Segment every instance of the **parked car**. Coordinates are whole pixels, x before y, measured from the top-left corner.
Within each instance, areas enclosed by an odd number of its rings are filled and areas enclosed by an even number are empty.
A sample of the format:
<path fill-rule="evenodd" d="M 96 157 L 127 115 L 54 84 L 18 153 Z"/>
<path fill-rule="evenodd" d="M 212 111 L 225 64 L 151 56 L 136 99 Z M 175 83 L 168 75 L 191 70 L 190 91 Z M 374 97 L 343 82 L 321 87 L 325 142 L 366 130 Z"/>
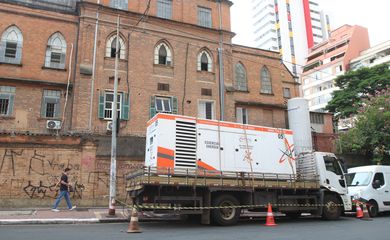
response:
<path fill-rule="evenodd" d="M 346 174 L 346 178 L 348 187 L 348 191 L 351 196 L 356 199 L 364 199 L 368 201 L 368 210 L 371 217 L 376 217 L 380 212 L 390 211 L 390 166 L 372 165 L 370 166 L 364 166 L 352 168 L 348 169 L 348 174 Z"/>

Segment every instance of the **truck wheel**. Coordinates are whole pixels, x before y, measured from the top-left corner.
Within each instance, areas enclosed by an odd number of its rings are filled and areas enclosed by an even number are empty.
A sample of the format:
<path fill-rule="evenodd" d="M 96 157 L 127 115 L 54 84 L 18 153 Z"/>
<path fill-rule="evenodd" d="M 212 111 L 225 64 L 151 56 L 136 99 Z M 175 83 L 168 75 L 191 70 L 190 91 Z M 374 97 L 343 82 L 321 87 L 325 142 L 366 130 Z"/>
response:
<path fill-rule="evenodd" d="M 369 204 L 368 207 L 368 211 L 371 218 L 377 217 L 379 212 L 378 204 L 374 201 L 369 201 L 368 204 Z"/>
<path fill-rule="evenodd" d="M 220 208 L 216 209 L 212 209 L 211 214 L 212 220 L 214 224 L 224 226 L 236 224 L 239 218 L 240 212 L 240 208 Z M 212 201 L 213 205 L 211 206 L 220 207 L 238 206 L 239 204 L 238 200 L 233 196 L 231 195 L 222 195 L 218 196 Z"/>
<path fill-rule="evenodd" d="M 324 197 L 324 205 L 323 209 L 322 218 L 326 220 L 334 220 L 339 218 L 341 214 L 342 210 L 341 208 L 339 199 L 334 195 L 330 194 L 326 194 Z"/>

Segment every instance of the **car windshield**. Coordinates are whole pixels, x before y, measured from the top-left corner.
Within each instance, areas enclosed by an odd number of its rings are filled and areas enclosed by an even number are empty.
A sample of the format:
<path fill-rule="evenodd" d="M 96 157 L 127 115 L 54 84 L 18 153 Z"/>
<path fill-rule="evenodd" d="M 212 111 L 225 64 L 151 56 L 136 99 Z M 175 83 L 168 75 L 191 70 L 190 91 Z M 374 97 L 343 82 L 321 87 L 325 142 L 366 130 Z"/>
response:
<path fill-rule="evenodd" d="M 370 172 L 358 172 L 356 173 L 350 173 L 346 174 L 346 179 L 348 187 L 349 186 L 367 186 L 369 183 L 371 179 L 372 173 Z"/>

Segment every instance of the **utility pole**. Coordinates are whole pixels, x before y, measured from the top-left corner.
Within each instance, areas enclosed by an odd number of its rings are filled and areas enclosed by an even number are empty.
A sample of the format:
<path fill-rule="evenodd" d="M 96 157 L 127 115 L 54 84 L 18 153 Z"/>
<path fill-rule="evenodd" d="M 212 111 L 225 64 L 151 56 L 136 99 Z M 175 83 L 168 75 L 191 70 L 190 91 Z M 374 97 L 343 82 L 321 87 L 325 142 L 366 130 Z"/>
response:
<path fill-rule="evenodd" d="M 115 215 L 115 209 L 116 187 L 116 165 L 117 133 L 117 118 L 118 120 L 117 111 L 117 103 L 118 81 L 118 66 L 120 50 L 119 41 L 119 31 L 120 19 L 118 14 L 117 21 L 116 47 L 115 62 L 114 87 L 114 96 L 112 110 L 112 120 L 111 143 L 111 155 L 110 178 L 110 184 L 109 207 L 109 215 Z"/>

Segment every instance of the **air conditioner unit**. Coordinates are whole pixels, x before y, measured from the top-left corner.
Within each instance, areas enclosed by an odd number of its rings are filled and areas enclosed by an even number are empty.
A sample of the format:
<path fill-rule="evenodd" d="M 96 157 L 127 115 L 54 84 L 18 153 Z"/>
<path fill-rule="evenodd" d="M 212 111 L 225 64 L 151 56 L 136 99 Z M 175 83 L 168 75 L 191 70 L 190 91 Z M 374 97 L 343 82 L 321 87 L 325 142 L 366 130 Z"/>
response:
<path fill-rule="evenodd" d="M 61 129 L 61 121 L 57 120 L 47 120 L 46 127 L 48 129 Z"/>
<path fill-rule="evenodd" d="M 107 128 L 106 126 L 107 131 L 112 131 L 112 121 L 108 121 L 107 124 Z"/>

